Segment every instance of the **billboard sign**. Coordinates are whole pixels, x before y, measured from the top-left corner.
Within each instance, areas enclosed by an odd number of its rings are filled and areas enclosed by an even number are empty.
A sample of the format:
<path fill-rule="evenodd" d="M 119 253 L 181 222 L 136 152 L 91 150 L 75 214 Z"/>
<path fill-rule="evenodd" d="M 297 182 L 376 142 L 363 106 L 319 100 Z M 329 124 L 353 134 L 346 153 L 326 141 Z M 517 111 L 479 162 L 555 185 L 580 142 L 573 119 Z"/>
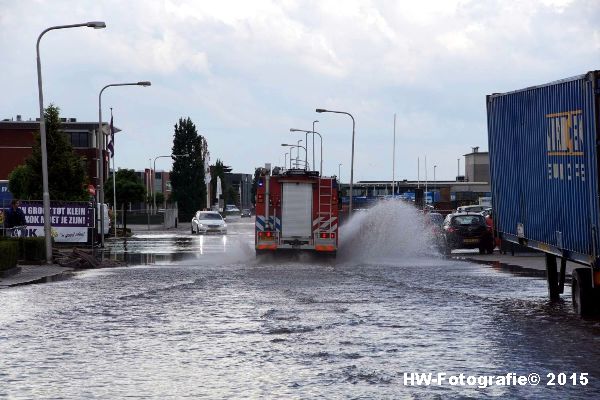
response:
<path fill-rule="evenodd" d="M 51 234 L 56 242 L 88 242 L 88 228 L 93 227 L 93 210 L 90 203 L 82 202 L 51 202 L 50 212 L 51 218 Z M 39 201 L 22 201 L 20 207 L 24 213 L 27 226 L 25 235 L 29 237 L 40 237 L 44 236 L 44 220 L 43 203 Z"/>

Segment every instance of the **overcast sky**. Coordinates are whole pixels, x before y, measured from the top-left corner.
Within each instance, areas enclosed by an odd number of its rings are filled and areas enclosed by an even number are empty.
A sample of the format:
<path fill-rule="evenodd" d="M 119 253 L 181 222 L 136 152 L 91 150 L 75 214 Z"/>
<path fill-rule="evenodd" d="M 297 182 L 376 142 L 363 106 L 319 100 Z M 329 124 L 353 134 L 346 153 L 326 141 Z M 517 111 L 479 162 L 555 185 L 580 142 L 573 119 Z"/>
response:
<path fill-rule="evenodd" d="M 324 174 L 337 174 L 340 162 L 343 182 L 349 180 L 352 124 L 349 116 L 315 113 L 315 107 L 351 112 L 356 120 L 355 180 L 392 179 L 393 117 L 396 112 L 396 179 L 417 179 L 417 158 L 427 156 L 429 180 L 433 177 L 433 165 L 437 165 L 437 179 L 455 179 L 458 161 L 472 146 L 487 150 L 485 95 L 508 91 L 585 73 L 600 66 L 600 0 L 539 0 L 341 1 L 337 0 L 299 1 L 188 1 L 168 0 L 62 1 L 0 0 L 1 119 L 22 115 L 26 119 L 38 116 L 35 46 L 37 37 L 46 27 L 96 20 L 106 21 L 107 29 L 80 28 L 46 33 L 41 44 L 45 104 L 53 103 L 61 108 L 62 117 L 74 117 L 81 121 L 98 121 L 98 92 L 107 83 L 151 80 L 152 87 L 108 88 L 103 95 L 104 116 L 113 106 L 116 125 L 123 130 L 117 136 L 116 167 L 140 169 L 148 166 L 150 158 L 171 153 L 174 124 L 182 117 L 190 117 L 208 141 L 212 162 L 219 158 L 236 172 L 251 173 L 266 162 L 283 164 L 285 150 L 279 145 L 305 138 L 303 134 L 289 134 L 289 128 L 312 129 L 312 120 L 324 139 Z M 171 169 L 170 159 L 159 159 L 157 169 Z"/>

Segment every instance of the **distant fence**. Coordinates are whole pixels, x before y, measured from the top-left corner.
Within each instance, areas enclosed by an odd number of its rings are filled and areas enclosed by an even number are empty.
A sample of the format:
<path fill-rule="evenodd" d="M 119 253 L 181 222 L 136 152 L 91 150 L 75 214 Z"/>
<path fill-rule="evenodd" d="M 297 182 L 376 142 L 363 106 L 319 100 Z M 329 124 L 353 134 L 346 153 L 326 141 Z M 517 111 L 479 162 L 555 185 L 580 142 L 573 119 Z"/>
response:
<path fill-rule="evenodd" d="M 162 209 L 158 211 L 147 209 L 127 210 L 127 225 L 147 225 L 147 227 L 160 225 L 163 229 L 168 229 L 176 227 L 178 222 L 178 210 L 175 208 L 171 209 Z M 123 212 L 119 209 L 116 214 L 116 224 L 118 228 L 123 228 Z"/>

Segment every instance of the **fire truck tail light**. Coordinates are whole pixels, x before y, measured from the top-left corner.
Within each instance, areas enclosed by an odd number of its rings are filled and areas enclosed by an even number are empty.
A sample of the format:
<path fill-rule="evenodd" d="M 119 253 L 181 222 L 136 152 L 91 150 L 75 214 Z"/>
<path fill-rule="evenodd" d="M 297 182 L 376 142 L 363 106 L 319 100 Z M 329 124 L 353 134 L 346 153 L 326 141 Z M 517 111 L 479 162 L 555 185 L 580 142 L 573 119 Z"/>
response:
<path fill-rule="evenodd" d="M 331 233 L 330 236 L 330 238 L 335 239 L 336 235 L 335 237 L 335 233 Z"/>

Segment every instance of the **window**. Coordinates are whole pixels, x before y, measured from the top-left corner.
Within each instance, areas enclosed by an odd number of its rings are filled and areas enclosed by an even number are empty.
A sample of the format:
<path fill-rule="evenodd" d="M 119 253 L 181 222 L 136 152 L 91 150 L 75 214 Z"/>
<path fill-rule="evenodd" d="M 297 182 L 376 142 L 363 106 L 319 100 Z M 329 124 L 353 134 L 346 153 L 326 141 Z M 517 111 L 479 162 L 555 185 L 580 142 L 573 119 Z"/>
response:
<path fill-rule="evenodd" d="M 90 138 L 89 132 L 67 132 L 67 136 L 68 134 L 70 138 L 71 145 L 76 148 L 88 148 L 90 147 L 89 142 L 89 136 Z"/>

